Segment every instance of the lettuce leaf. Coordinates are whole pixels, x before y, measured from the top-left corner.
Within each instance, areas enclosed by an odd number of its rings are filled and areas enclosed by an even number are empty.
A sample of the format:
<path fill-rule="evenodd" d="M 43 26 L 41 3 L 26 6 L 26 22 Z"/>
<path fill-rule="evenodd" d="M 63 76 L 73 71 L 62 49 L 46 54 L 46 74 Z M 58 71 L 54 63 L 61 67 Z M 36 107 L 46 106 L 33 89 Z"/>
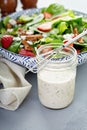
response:
<path fill-rule="evenodd" d="M 50 5 L 46 8 L 42 8 L 42 12 L 41 10 L 42 14 L 44 12 L 48 12 L 54 15 L 57 15 L 62 13 L 66 11 L 65 10 L 64 6 L 57 3 L 54 3 Z"/>

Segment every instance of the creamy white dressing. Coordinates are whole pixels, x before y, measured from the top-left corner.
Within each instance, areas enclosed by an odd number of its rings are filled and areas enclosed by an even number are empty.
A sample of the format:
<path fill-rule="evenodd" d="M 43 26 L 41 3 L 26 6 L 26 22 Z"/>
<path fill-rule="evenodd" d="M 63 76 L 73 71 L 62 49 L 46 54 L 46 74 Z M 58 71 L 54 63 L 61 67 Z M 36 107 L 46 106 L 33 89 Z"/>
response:
<path fill-rule="evenodd" d="M 47 107 L 56 109 L 61 108 L 63 108 L 70 104 L 72 101 L 74 96 L 75 80 L 76 74 L 76 70 L 70 69 L 66 69 L 63 71 L 48 71 L 44 69 L 42 70 L 38 73 L 38 88 L 39 98 L 42 104 Z"/>

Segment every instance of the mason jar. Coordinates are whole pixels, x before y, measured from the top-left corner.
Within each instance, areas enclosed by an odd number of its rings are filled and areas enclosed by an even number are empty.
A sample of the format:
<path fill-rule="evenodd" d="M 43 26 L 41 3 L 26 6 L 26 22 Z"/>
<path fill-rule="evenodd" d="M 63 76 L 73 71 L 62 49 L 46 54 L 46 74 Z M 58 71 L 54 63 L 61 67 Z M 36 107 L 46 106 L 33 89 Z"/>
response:
<path fill-rule="evenodd" d="M 36 8 L 37 6 L 37 4 L 38 0 L 21 0 L 21 2 L 23 6 L 22 7 L 23 9 Z"/>
<path fill-rule="evenodd" d="M 76 72 L 77 64 L 77 55 L 76 50 L 72 47 L 66 47 L 66 48 L 58 52 L 58 54 L 52 56 L 48 63 L 43 67 L 42 68 L 42 69 L 37 72 L 37 76 L 38 90 L 39 99 L 41 103 L 42 104 L 47 107 L 50 108 L 55 109 L 59 109 L 67 107 L 73 101 L 75 89 Z M 53 46 L 55 45 L 47 45 L 40 47 L 38 50 L 38 54 L 41 55 L 46 50 L 50 50 L 56 47 Z M 40 58 L 43 59 L 44 59 L 44 57 Z"/>
<path fill-rule="evenodd" d="M 0 0 L 0 7 L 2 16 L 7 16 L 7 15 L 16 11 L 17 4 L 17 0 Z"/>

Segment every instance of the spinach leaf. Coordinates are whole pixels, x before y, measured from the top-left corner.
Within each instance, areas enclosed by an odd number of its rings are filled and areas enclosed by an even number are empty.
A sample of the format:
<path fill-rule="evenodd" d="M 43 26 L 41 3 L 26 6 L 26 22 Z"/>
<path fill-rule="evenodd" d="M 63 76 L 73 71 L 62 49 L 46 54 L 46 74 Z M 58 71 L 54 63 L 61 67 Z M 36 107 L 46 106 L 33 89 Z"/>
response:
<path fill-rule="evenodd" d="M 8 16 L 7 16 L 3 19 L 3 23 L 5 27 L 11 18 Z"/>
<path fill-rule="evenodd" d="M 14 41 L 10 47 L 8 49 L 9 51 L 17 53 L 19 49 L 19 47 L 21 43 L 20 41 Z"/>
<path fill-rule="evenodd" d="M 58 25 L 59 33 L 61 34 L 65 33 L 64 32 L 67 28 L 67 23 L 66 22 L 62 22 Z"/>
<path fill-rule="evenodd" d="M 46 12 L 45 11 L 50 13 L 54 15 L 57 15 L 63 13 L 65 11 L 64 6 L 57 3 L 54 3 L 48 6 L 50 7 L 47 8 L 42 8 L 42 12 Z"/>

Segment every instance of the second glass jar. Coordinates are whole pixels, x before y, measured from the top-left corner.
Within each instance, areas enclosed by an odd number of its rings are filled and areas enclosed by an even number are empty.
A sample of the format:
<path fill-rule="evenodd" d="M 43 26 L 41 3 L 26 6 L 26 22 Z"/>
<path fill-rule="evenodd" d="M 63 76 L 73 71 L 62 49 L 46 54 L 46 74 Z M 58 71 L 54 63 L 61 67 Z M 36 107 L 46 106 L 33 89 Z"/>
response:
<path fill-rule="evenodd" d="M 17 4 L 17 0 L 0 0 L 0 7 L 2 16 L 5 16 L 16 11 Z"/>
<path fill-rule="evenodd" d="M 39 0 L 21 0 L 22 5 L 23 4 L 22 8 L 25 9 L 32 8 L 36 8 L 37 6 L 37 1 Z"/>

